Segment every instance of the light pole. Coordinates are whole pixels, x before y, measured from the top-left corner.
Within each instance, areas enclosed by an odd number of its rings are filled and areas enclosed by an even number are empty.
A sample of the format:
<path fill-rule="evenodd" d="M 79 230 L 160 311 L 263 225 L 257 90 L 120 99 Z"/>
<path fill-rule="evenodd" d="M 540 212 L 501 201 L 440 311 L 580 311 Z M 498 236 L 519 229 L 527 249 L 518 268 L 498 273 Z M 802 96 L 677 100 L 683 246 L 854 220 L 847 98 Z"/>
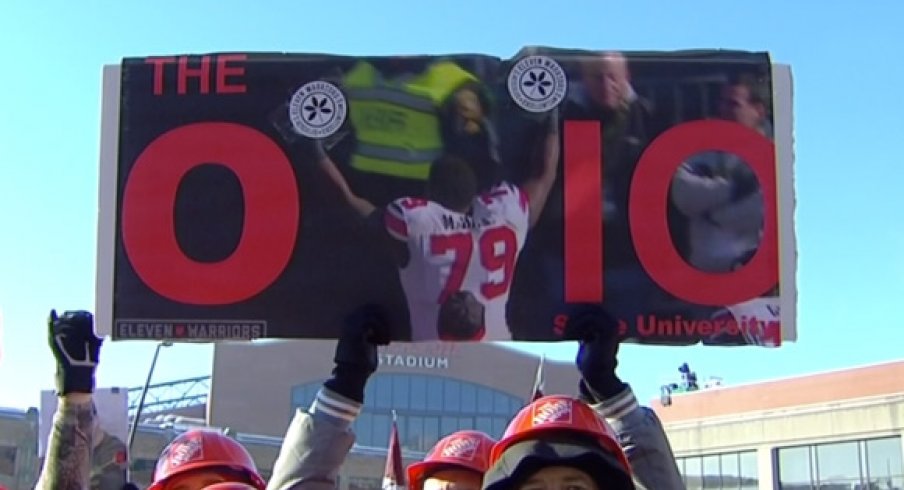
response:
<path fill-rule="evenodd" d="M 142 412 L 145 400 L 152 378 L 160 351 L 162 347 L 169 347 L 173 345 L 170 341 L 162 341 L 157 344 L 154 354 L 142 392 L 139 401 L 129 432 L 127 446 L 129 473 L 129 480 L 131 480 L 132 447 L 137 430 L 137 426 L 141 417 Z"/>

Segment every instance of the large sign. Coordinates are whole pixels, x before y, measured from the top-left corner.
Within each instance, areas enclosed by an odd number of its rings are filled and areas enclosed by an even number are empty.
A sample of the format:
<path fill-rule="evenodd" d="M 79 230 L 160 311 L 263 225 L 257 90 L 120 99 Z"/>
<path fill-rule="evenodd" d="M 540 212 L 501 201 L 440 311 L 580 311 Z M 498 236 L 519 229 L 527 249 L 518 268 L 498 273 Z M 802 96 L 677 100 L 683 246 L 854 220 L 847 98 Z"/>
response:
<path fill-rule="evenodd" d="M 384 305 L 392 315 L 394 340 L 429 341 L 558 340 L 571 303 L 599 302 L 620 320 L 624 338 L 642 343 L 776 346 L 796 338 L 790 69 L 772 64 L 768 54 L 717 50 L 682 52 L 601 52 L 528 47 L 510 60 L 479 55 L 362 57 L 298 54 L 233 53 L 129 58 L 105 70 L 97 317 L 116 339 L 169 339 L 180 341 L 264 338 L 334 338 L 345 315 L 364 302 Z"/>

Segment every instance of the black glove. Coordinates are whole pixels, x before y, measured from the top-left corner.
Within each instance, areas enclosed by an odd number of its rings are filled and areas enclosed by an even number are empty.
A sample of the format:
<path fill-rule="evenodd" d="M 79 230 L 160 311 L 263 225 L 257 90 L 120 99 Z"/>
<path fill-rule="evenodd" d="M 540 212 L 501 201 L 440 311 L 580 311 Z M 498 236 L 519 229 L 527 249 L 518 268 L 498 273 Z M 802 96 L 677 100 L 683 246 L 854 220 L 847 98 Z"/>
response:
<path fill-rule="evenodd" d="M 386 313 L 380 307 L 373 305 L 366 305 L 357 309 L 347 317 L 342 333 L 337 343 L 334 362 L 333 378 L 324 383 L 327 388 L 360 403 L 364 401 L 364 389 L 369 376 L 377 370 L 379 363 L 377 346 L 389 344 L 391 335 Z"/>
<path fill-rule="evenodd" d="M 48 337 L 49 345 L 57 361 L 56 385 L 58 395 L 65 395 L 71 393 L 93 393 L 95 382 L 95 371 L 99 361 L 99 352 L 103 340 L 95 336 L 93 317 L 91 313 L 86 311 L 66 311 L 59 318 L 55 310 L 51 310 L 48 322 Z"/>
<path fill-rule="evenodd" d="M 566 340 L 578 340 L 580 345 L 576 359 L 576 364 L 582 376 L 581 393 L 592 402 L 600 402 L 615 396 L 624 389 L 625 385 L 616 375 L 618 349 L 620 340 L 618 322 L 599 305 L 580 305 L 571 312 L 567 321 L 563 335 Z"/>

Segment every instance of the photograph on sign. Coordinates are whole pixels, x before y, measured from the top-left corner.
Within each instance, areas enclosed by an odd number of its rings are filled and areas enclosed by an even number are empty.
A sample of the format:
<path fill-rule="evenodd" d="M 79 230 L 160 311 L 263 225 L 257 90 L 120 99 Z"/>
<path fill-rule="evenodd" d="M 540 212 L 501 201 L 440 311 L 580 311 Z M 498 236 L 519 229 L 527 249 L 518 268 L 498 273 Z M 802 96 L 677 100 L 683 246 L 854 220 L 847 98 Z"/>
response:
<path fill-rule="evenodd" d="M 560 339 L 570 306 L 577 303 L 600 303 L 619 321 L 623 338 L 639 343 L 777 346 L 797 337 L 792 317 L 779 312 L 795 288 L 784 222 L 778 191 L 791 161 L 777 157 L 776 127 L 790 128 L 790 112 L 779 112 L 770 56 L 765 53 L 727 51 L 609 52 L 530 47 L 508 60 L 480 55 L 365 57 L 274 53 L 236 53 L 128 58 L 105 75 L 98 272 L 98 315 L 115 339 L 171 339 L 179 341 L 273 338 L 336 338 L 344 317 L 360 304 L 375 303 L 388 309 L 396 341 L 554 341 Z"/>

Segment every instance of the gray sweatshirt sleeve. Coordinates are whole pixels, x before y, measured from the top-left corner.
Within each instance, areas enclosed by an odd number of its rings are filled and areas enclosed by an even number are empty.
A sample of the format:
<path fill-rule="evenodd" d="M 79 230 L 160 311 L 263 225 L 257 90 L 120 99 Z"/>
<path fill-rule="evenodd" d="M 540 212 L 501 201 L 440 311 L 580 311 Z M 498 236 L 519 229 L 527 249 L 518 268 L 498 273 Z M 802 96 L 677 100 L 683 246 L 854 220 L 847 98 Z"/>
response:
<path fill-rule="evenodd" d="M 42 490 L 88 490 L 90 484 L 94 429 L 96 422 L 96 411 L 92 398 L 86 401 L 78 402 L 62 397 L 53 418 L 53 423 L 48 440 L 45 461 L 36 488 Z"/>
<path fill-rule="evenodd" d="M 639 405 L 631 387 L 626 385 L 623 391 L 604 402 L 594 405 L 594 409 L 609 422 L 618 434 L 621 444 L 632 466 L 635 480 L 639 488 L 662 490 L 685 489 L 684 485 L 672 450 L 660 420 L 653 410 Z"/>
<path fill-rule="evenodd" d="M 354 443 L 355 437 L 350 427 L 362 408 L 360 404 L 324 387 L 319 392 L 314 403 L 307 413 L 298 409 L 289 427 L 278 456 L 268 486 L 268 490 L 288 490 L 292 489 L 315 490 L 336 490 L 339 471 Z"/>
<path fill-rule="evenodd" d="M 731 201 L 732 191 L 732 183 L 724 177 L 711 177 L 700 175 L 694 171 L 696 167 L 703 165 L 701 160 L 689 163 L 685 163 L 678 169 L 672 182 L 671 198 L 677 209 L 688 217 L 697 217 L 705 214 L 726 204 Z"/>

